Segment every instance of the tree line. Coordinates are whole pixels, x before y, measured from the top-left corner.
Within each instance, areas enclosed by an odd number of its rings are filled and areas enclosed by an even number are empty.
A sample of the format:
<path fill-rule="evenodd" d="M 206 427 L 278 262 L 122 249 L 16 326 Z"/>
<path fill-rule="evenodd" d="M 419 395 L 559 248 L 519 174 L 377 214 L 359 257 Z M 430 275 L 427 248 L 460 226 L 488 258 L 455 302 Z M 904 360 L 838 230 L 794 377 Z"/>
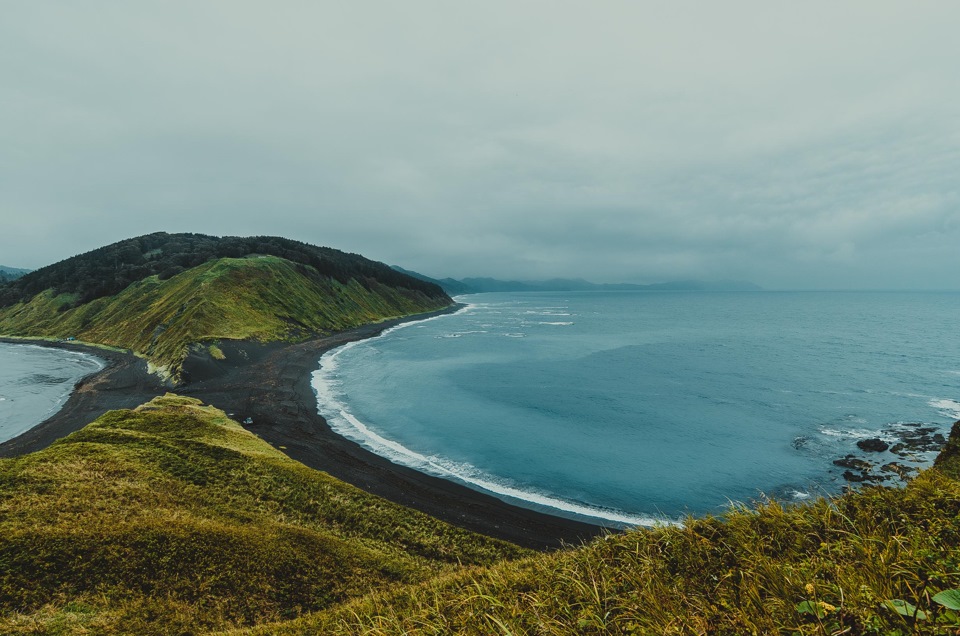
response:
<path fill-rule="evenodd" d="M 15 280 L 0 280 L 0 308 L 28 300 L 38 293 L 51 288 L 56 295 L 67 293 L 77 295 L 72 307 L 98 298 L 115 295 L 133 283 L 155 275 L 164 280 L 211 260 L 227 257 L 239 258 L 255 254 L 276 256 L 312 268 L 321 276 L 335 279 L 345 284 L 353 278 L 367 287 L 372 279 L 389 286 L 416 290 L 434 298 L 445 293 L 437 286 L 396 271 L 385 265 L 359 255 L 279 237 L 262 236 L 248 237 L 220 237 L 190 233 L 171 234 L 159 232 L 117 242 L 36 270 Z M 303 274 L 313 275 L 312 271 L 304 269 Z"/>

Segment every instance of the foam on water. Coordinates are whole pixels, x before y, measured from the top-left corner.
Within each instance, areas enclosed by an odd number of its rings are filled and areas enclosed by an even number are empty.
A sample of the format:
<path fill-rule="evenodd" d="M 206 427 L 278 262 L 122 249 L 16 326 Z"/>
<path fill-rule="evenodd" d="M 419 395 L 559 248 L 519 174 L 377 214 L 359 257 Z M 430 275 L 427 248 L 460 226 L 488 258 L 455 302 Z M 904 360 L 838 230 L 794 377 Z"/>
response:
<path fill-rule="evenodd" d="M 879 438 L 885 441 L 891 441 L 895 439 L 883 430 L 862 429 L 838 429 L 821 427 L 820 432 L 824 435 L 844 439 L 861 440 L 875 438 Z"/>
<path fill-rule="evenodd" d="M 929 403 L 933 408 L 937 409 L 946 417 L 956 419 L 960 419 L 960 402 L 950 399 L 932 399 Z"/>
<path fill-rule="evenodd" d="M 619 511 L 600 508 L 561 499 L 532 489 L 510 484 L 507 480 L 487 475 L 469 464 L 452 462 L 440 457 L 423 455 L 376 433 L 342 407 L 339 411 L 339 418 L 328 418 L 328 422 L 337 433 L 361 443 L 376 453 L 398 463 L 439 477 L 450 478 L 494 494 L 578 516 L 612 522 L 626 526 L 651 526 L 678 523 L 669 519 L 632 515 Z"/>

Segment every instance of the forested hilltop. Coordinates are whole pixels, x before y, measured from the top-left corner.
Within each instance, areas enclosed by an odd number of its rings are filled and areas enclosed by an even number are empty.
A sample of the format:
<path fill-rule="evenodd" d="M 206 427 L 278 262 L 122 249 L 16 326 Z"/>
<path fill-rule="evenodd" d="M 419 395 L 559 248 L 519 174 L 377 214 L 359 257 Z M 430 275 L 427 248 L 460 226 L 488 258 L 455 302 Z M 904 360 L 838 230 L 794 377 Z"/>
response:
<path fill-rule="evenodd" d="M 420 291 L 431 297 L 443 295 L 442 290 L 437 286 L 396 271 L 382 263 L 376 262 L 359 255 L 279 237 L 262 236 L 248 237 L 220 237 L 190 233 L 171 234 L 159 232 L 117 242 L 36 270 L 0 287 L 0 308 L 28 300 L 40 292 L 52 290 L 54 295 L 73 294 L 72 307 L 84 304 L 96 299 L 117 294 L 133 283 L 155 275 L 162 281 L 211 260 L 222 258 L 241 258 L 254 254 L 276 256 L 295 263 L 311 267 L 317 274 L 345 283 L 352 279 L 374 279 L 386 285 Z"/>
<path fill-rule="evenodd" d="M 179 383 L 183 361 L 192 351 L 219 359 L 223 354 L 218 345 L 221 340 L 294 341 L 401 316 L 439 310 L 453 303 L 438 286 L 397 272 L 385 265 L 354 254 L 277 237 L 217 237 L 194 234 L 157 233 L 115 243 L 37 270 L 0 287 L 0 336 L 64 338 L 128 349 L 145 357 L 162 376 Z"/>

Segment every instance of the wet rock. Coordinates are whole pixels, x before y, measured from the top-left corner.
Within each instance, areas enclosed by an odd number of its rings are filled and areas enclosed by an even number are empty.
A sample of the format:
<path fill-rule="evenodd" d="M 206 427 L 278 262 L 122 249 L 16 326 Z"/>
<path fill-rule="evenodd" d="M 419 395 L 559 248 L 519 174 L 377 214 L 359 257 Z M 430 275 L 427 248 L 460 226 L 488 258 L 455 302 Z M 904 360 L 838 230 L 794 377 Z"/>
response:
<path fill-rule="evenodd" d="M 905 448 L 901 453 L 905 451 L 918 452 L 924 452 L 939 451 L 946 441 L 943 435 L 937 431 L 936 427 L 914 425 L 913 430 L 901 430 L 898 435 Z"/>
<path fill-rule="evenodd" d="M 846 481 L 859 483 L 864 481 L 864 474 L 856 474 L 847 469 L 842 475 Z"/>
<path fill-rule="evenodd" d="M 889 444 L 878 438 L 871 438 L 857 441 L 857 446 L 862 450 L 870 452 L 882 452 L 887 450 L 890 448 Z"/>
<path fill-rule="evenodd" d="M 846 457 L 839 459 L 833 461 L 833 464 L 842 467 L 862 471 L 870 471 L 873 467 L 872 463 L 862 459 L 857 458 L 853 455 L 847 455 Z"/>
<path fill-rule="evenodd" d="M 905 481 L 910 477 L 911 473 L 916 472 L 917 468 L 908 466 L 895 462 L 891 462 L 884 465 L 880 468 L 881 471 L 896 474 L 900 479 Z"/>
<path fill-rule="evenodd" d="M 877 483 L 889 480 L 891 477 L 884 475 L 879 475 L 871 474 L 867 472 L 857 473 L 847 470 L 842 475 L 846 481 L 855 483 L 868 482 L 872 482 Z"/>

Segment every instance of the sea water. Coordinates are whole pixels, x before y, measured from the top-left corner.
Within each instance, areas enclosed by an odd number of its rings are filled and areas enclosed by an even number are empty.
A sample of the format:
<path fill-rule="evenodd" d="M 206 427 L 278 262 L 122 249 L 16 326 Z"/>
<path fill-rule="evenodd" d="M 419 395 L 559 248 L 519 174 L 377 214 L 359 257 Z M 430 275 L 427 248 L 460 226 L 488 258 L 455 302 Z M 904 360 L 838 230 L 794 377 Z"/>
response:
<path fill-rule="evenodd" d="M 686 515 L 719 512 L 731 504 L 771 497 L 789 501 L 836 493 L 847 483 L 833 461 L 848 454 L 864 455 L 855 442 L 875 436 L 894 443 L 899 431 L 922 424 L 946 433 L 960 414 L 960 345 L 955 324 L 960 298 L 956 293 L 570 292 L 487 294 L 460 297 L 467 307 L 454 314 L 402 325 L 374 339 L 349 344 L 324 356 L 313 378 L 321 412 L 337 432 L 394 461 L 488 492 L 511 502 L 557 514 L 620 525 L 642 524 Z M 936 452 L 913 454 L 914 465 L 929 465 Z"/>
<path fill-rule="evenodd" d="M 56 413 L 68 398 L 76 382 L 82 378 L 103 368 L 104 363 L 95 357 L 76 352 L 30 345 L 0 343 L 0 442 L 10 439 L 28 430 Z"/>

